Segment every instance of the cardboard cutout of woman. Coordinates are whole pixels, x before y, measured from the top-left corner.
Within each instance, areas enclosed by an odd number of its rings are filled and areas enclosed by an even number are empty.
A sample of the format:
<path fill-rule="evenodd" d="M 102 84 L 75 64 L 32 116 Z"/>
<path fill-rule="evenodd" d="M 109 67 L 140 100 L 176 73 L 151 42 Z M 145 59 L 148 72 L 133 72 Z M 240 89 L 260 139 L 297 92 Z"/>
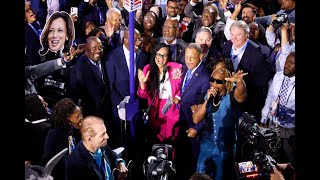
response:
<path fill-rule="evenodd" d="M 71 53 L 71 49 L 73 42 L 75 38 L 75 32 L 74 23 L 71 17 L 67 12 L 63 11 L 56 11 L 50 16 L 46 22 L 42 32 L 40 36 L 40 41 L 42 48 L 38 51 L 42 62 L 43 62 L 63 57 L 71 56 L 72 59 L 74 54 L 75 53 Z M 58 101 L 65 97 L 67 92 L 67 86 L 68 84 L 67 79 L 68 68 L 64 68 L 55 71 L 42 78 L 37 80 L 37 84 L 36 88 L 39 94 L 40 94 L 45 98 L 51 108 L 57 101 Z"/>
<path fill-rule="evenodd" d="M 56 11 L 47 20 L 40 37 L 40 42 L 42 46 L 42 47 L 39 51 L 40 56 L 41 56 L 43 61 L 51 60 L 49 51 L 53 52 L 57 57 L 53 57 L 53 59 L 60 57 L 65 53 L 69 52 L 75 38 L 75 31 L 74 24 L 71 17 L 67 12 L 61 11 Z"/>

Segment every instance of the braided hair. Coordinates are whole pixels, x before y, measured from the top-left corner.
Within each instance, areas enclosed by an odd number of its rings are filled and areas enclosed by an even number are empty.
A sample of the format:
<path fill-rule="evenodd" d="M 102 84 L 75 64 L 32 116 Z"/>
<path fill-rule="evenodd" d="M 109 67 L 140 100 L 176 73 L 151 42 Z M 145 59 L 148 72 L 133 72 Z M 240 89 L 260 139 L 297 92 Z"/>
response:
<path fill-rule="evenodd" d="M 55 104 L 55 105 L 53 109 L 52 117 L 51 117 L 55 128 L 62 128 L 68 130 L 69 130 L 70 124 L 69 119 L 68 119 L 71 114 L 73 114 L 77 106 L 73 101 L 72 99 L 68 98 L 64 98 Z"/>

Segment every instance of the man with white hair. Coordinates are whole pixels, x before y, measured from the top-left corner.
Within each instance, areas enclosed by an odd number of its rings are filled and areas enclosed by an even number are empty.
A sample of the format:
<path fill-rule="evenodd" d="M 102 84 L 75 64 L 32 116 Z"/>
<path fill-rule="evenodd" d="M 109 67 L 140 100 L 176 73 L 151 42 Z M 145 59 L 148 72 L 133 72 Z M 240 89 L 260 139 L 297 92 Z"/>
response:
<path fill-rule="evenodd" d="M 109 139 L 104 121 L 100 118 L 93 116 L 88 116 L 84 118 L 80 126 L 80 131 L 82 140 L 77 144 L 74 150 L 70 155 L 67 161 L 66 166 L 66 178 L 69 180 L 77 180 L 100 179 L 113 179 L 112 174 L 112 169 L 117 167 L 119 171 L 119 179 L 125 179 L 128 172 L 128 170 L 125 165 L 125 161 L 121 158 L 114 152 L 110 148 L 107 144 L 107 140 Z"/>

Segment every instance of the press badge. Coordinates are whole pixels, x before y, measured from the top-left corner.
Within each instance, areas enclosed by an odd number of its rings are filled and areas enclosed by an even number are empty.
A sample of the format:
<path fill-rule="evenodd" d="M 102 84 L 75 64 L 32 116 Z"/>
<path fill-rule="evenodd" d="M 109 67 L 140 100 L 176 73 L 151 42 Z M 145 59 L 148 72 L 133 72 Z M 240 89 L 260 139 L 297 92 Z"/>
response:
<path fill-rule="evenodd" d="M 268 115 L 269 117 L 268 118 L 272 119 L 272 117 L 275 117 L 277 112 L 278 102 L 279 102 L 279 98 L 278 97 L 276 101 L 272 101 L 270 108 L 270 111 Z"/>

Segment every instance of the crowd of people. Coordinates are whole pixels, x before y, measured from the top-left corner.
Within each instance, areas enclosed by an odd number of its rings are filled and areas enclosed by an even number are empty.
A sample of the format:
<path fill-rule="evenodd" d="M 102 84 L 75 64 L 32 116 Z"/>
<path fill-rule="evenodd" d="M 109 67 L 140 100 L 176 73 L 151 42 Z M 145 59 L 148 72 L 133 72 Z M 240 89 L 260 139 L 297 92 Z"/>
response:
<path fill-rule="evenodd" d="M 250 114 L 257 122 L 259 128 L 270 128 L 279 131 L 280 146 L 274 158 L 277 163 L 270 175 L 270 179 L 294 179 L 295 153 L 295 0 L 216 0 L 212 1 L 200 0 L 143 0 L 142 9 L 134 10 L 134 22 L 129 22 L 129 12 L 125 9 L 123 0 L 51 0 L 45 1 L 25 0 L 25 131 L 24 142 L 27 149 L 24 156 L 26 167 L 31 164 L 44 166 L 55 155 L 65 148 L 69 150 L 55 166 L 52 172 L 53 179 L 144 179 L 143 165 L 149 156 L 153 156 L 152 144 L 170 144 L 173 149 L 170 158 L 175 168 L 169 179 L 207 179 L 224 180 L 237 179 L 239 174 L 236 169 L 238 162 L 247 161 L 252 149 L 242 147 L 246 144 L 247 136 L 238 131 L 238 121 L 244 112 Z M 128 110 L 125 116 L 121 110 L 124 104 L 128 109 L 135 105 L 136 111 Z M 114 150 L 119 147 L 125 147 L 125 151 L 119 154 Z M 134 23 L 134 31 L 129 30 L 129 23 Z M 133 161 L 133 166 L 129 168 L 129 161 Z M 114 170 L 120 172 L 114 177 Z"/>

